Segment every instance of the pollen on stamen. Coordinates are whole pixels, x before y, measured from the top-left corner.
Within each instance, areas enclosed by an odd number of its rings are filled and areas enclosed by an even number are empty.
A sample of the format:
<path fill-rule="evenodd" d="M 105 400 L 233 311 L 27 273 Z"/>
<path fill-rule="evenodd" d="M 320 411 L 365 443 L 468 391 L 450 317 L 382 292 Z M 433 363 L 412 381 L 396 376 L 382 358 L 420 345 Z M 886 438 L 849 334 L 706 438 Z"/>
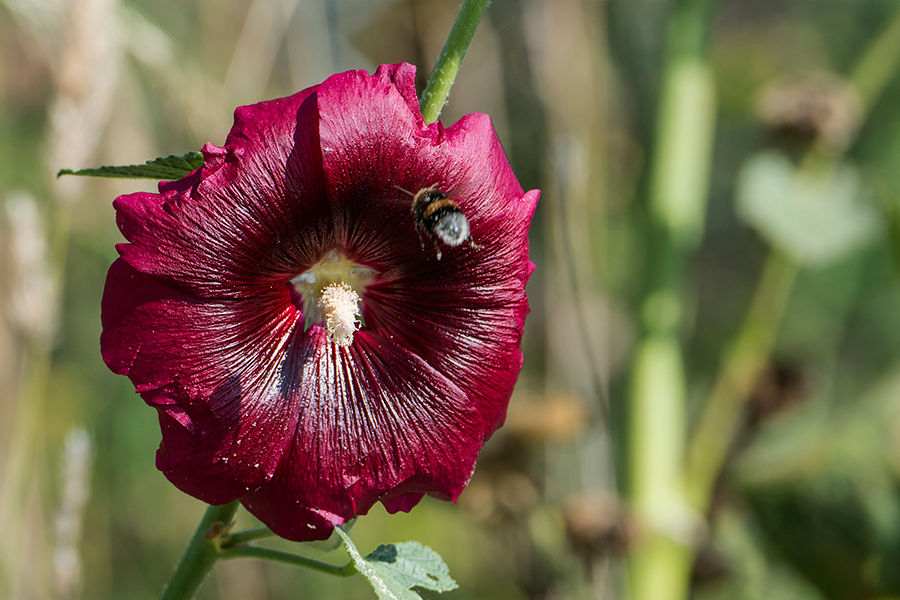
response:
<path fill-rule="evenodd" d="M 361 297 L 347 284 L 342 282 L 329 285 L 323 289 L 319 304 L 323 309 L 329 341 L 333 342 L 341 347 L 348 347 L 352 344 L 354 332 L 360 328 L 361 324 L 357 317 L 361 314 L 358 305 Z"/>

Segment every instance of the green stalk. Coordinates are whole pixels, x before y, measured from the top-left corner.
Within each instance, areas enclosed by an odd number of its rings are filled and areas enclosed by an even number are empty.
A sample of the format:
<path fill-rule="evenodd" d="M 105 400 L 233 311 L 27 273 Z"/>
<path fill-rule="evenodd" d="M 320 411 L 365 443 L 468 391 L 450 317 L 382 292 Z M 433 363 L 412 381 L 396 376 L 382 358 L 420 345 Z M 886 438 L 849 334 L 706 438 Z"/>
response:
<path fill-rule="evenodd" d="M 263 559 L 290 565 L 303 567 L 315 570 L 331 575 L 342 577 L 348 577 L 354 575 L 358 572 L 353 562 L 340 566 L 282 551 L 266 548 L 251 546 L 235 546 L 224 551 L 221 559 L 254 558 Z"/>
<path fill-rule="evenodd" d="M 748 397 L 753 385 L 772 350 L 793 286 L 798 269 L 795 261 L 776 250 L 772 250 L 767 259 L 749 309 L 737 338 L 726 352 L 724 362 L 717 377 L 692 441 L 686 467 L 686 474 L 689 505 L 702 515 L 708 508 L 712 491 L 719 472 L 726 459 L 733 435 L 739 424 L 744 399 Z"/>
<path fill-rule="evenodd" d="M 259 527 L 230 534 L 229 529 L 239 504 L 237 500 L 225 505 L 208 507 L 174 573 L 162 594 L 161 600 L 191 600 L 217 560 L 226 560 L 242 558 L 254 558 L 307 568 L 335 576 L 348 577 L 358 573 L 353 562 L 344 565 L 336 565 L 279 550 L 248 545 L 251 541 L 276 536 L 268 527 Z"/>
<path fill-rule="evenodd" d="M 628 558 L 631 584 L 630 597 L 634 600 L 677 600 L 685 597 L 690 554 L 689 548 L 692 524 L 684 506 L 680 476 L 685 416 L 685 383 L 680 345 L 676 335 L 650 335 L 641 342 L 634 366 L 631 405 L 631 500 L 633 512 L 644 535 L 632 548 Z"/>
<path fill-rule="evenodd" d="M 466 0 L 462 6 L 429 79 L 420 101 L 420 108 L 426 124 L 434 123 L 438 120 L 449 95 L 450 89 L 482 17 L 490 0 Z"/>
<path fill-rule="evenodd" d="M 224 536 L 223 532 L 231 525 L 233 517 L 240 503 L 236 500 L 226 505 L 208 507 L 174 573 L 159 600 L 190 600 L 194 595 L 217 559 L 221 557 L 222 550 L 220 545 Z"/>
<path fill-rule="evenodd" d="M 698 522 L 686 505 L 682 479 L 686 422 L 686 388 L 681 342 L 685 311 L 685 276 L 689 260 L 702 235 L 705 218 L 716 109 L 712 76 L 705 57 L 706 36 L 712 0 L 677 0 L 668 23 L 661 96 L 650 176 L 649 206 L 651 218 L 650 276 L 649 289 L 641 307 L 644 330 L 633 367 L 630 399 L 629 476 L 631 508 L 644 534 L 629 554 L 630 596 L 633 600 L 680 600 L 686 597 L 694 531 Z"/>
<path fill-rule="evenodd" d="M 276 537 L 275 533 L 265 526 L 253 528 L 228 534 L 227 539 L 223 540 L 222 548 L 226 549 L 261 539 Z"/>

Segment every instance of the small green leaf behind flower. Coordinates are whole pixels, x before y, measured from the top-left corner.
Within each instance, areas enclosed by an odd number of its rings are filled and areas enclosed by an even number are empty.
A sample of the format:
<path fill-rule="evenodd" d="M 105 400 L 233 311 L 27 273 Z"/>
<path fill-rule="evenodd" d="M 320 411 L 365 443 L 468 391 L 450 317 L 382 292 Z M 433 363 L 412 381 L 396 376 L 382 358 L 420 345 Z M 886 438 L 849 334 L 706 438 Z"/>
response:
<path fill-rule="evenodd" d="M 877 240 L 884 233 L 885 225 L 877 207 L 869 200 L 857 168 L 843 162 L 823 171 L 807 172 L 797 169 L 786 155 L 779 152 L 765 152 L 752 157 L 742 168 L 738 178 L 736 191 L 737 211 L 742 220 L 753 227 L 768 243 L 786 253 L 799 263 L 811 267 L 824 267 L 837 261 Z"/>
<path fill-rule="evenodd" d="M 168 180 L 176 180 L 182 178 L 203 165 L 204 158 L 201 152 L 193 151 L 182 156 L 170 155 L 166 157 L 160 157 L 141 165 L 113 166 L 103 166 L 98 168 L 77 170 L 67 169 L 60 170 L 57 176 L 69 175 L 96 177 Z"/>
<path fill-rule="evenodd" d="M 359 552 L 348 536 L 339 526 L 334 529 L 343 538 L 346 549 L 353 561 L 358 572 L 362 573 L 369 581 L 380 600 L 421 600 L 421 596 L 412 590 L 413 586 L 437 592 L 449 591 L 458 588 L 457 583 L 450 577 L 448 568 L 439 555 L 431 549 L 416 542 L 407 542 L 396 544 L 381 545 L 375 551 L 364 557 Z"/>

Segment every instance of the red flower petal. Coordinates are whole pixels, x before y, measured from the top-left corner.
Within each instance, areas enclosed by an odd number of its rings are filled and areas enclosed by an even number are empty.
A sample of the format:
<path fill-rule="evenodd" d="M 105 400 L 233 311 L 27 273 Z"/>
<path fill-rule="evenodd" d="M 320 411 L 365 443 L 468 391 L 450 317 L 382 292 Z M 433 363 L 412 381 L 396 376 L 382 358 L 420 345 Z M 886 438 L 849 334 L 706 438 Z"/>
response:
<path fill-rule="evenodd" d="M 317 123 L 315 87 L 290 97 L 236 109 L 235 124 L 224 147 L 204 146 L 205 165 L 189 187 L 161 184 L 161 194 L 138 193 L 117 198 L 115 205 L 119 227 L 131 243 L 118 246 L 124 260 L 140 271 L 161 278 L 202 297 L 233 298 L 251 296 L 278 286 L 319 259 L 322 247 L 332 243 L 330 208 L 323 193 Z"/>
<path fill-rule="evenodd" d="M 483 440 L 482 420 L 462 390 L 403 347 L 389 340 L 362 333 L 349 349 L 339 349 L 319 331 L 293 385 L 295 395 L 303 398 L 292 448 L 270 484 L 244 497 L 241 501 L 279 535 L 293 539 L 313 535 L 304 522 L 298 522 L 292 510 L 298 506 L 315 507 L 346 519 L 366 513 L 376 501 L 415 491 L 454 501 L 468 482 Z M 318 536 L 327 537 L 331 531 L 318 531 Z"/>
<path fill-rule="evenodd" d="M 158 455 L 158 467 L 181 489 L 211 504 L 226 503 L 271 479 L 283 451 L 290 446 L 299 411 L 281 391 L 281 365 L 293 343 L 299 314 L 288 301 L 273 295 L 248 302 L 205 301 L 189 295 L 133 269 L 120 259 L 111 266 L 102 304 L 103 334 L 100 341 L 104 359 L 113 371 L 130 377 L 145 400 L 159 411 L 164 440 Z"/>

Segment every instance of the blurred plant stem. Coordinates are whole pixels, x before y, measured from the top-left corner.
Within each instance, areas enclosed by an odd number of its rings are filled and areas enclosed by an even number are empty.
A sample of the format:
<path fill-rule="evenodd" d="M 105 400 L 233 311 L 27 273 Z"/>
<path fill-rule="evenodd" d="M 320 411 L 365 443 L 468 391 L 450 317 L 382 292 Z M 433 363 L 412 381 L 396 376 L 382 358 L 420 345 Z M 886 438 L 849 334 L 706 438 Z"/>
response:
<path fill-rule="evenodd" d="M 420 101 L 420 108 L 426 124 L 434 123 L 438 120 L 460 66 L 490 0 L 465 0 L 434 67 Z"/>
<path fill-rule="evenodd" d="M 872 42 L 859 62 L 850 78 L 850 82 L 859 94 L 862 101 L 864 111 L 868 112 L 881 96 L 889 82 L 893 79 L 900 65 L 900 11 L 899 9 L 880 35 Z"/>
<path fill-rule="evenodd" d="M 723 362 L 690 445 L 686 470 L 686 481 L 688 504 L 701 515 L 707 511 L 715 481 L 728 453 L 733 435 L 739 425 L 744 399 L 748 397 L 774 345 L 784 312 L 790 296 L 798 269 L 797 262 L 774 248 L 768 256 L 744 322 L 733 343 L 725 350 Z"/>
<path fill-rule="evenodd" d="M 690 256 L 700 240 L 704 227 L 716 112 L 712 74 L 705 55 L 707 32 L 712 0 L 677 0 L 668 19 L 661 93 L 649 183 L 650 235 L 650 264 L 649 287 L 641 307 L 643 333 L 633 366 L 630 401 L 629 478 L 631 506 L 643 534 L 629 555 L 631 598 L 635 600 L 676 600 L 686 597 L 692 553 L 691 545 L 700 519 L 686 507 L 682 478 L 686 416 L 686 386 L 680 337 L 685 315 L 685 275 Z"/>

